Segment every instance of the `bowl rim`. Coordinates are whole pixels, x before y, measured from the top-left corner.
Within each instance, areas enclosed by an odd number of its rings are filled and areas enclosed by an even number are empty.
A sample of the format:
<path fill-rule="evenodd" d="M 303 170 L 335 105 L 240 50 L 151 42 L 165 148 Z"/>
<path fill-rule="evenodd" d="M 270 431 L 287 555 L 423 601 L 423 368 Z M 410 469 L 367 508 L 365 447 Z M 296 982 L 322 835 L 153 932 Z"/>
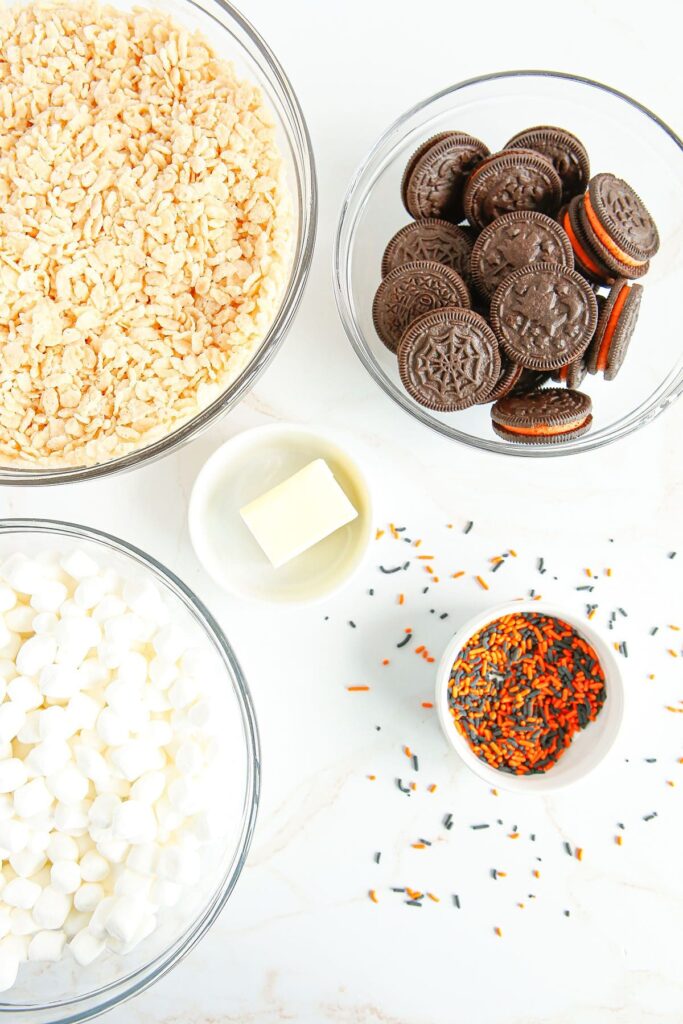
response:
<path fill-rule="evenodd" d="M 469 770 L 488 784 L 498 788 L 539 797 L 582 782 L 611 756 L 620 737 L 624 721 L 626 690 L 622 671 L 605 636 L 589 622 L 580 618 L 578 614 L 552 602 L 526 599 L 508 601 L 487 607 L 462 623 L 450 639 L 439 662 L 436 675 L 435 698 L 439 723 L 447 741 Z M 611 704 L 605 713 L 611 716 L 612 728 L 598 757 L 594 757 L 587 767 L 577 771 L 574 777 L 558 781 L 553 780 L 552 768 L 544 775 L 516 776 L 492 768 L 475 755 L 467 742 L 456 729 L 449 711 L 448 683 L 455 655 L 475 632 L 487 624 L 502 616 L 521 612 L 535 612 L 564 620 L 596 648 L 605 673 L 605 681 L 611 697 Z"/>
<path fill-rule="evenodd" d="M 253 59 L 257 56 L 263 71 L 278 86 L 279 98 L 291 121 L 286 130 L 296 155 L 296 187 L 299 207 L 298 236 L 292 257 L 290 274 L 276 314 L 253 356 L 234 381 L 213 402 L 170 433 L 147 445 L 112 460 L 87 466 L 30 468 L 0 464 L 0 485 L 35 486 L 73 483 L 123 473 L 154 462 L 176 451 L 205 431 L 237 405 L 253 387 L 280 349 L 291 327 L 301 302 L 311 267 L 316 238 L 319 206 L 319 194 L 313 144 L 300 102 L 280 62 L 266 41 L 246 17 L 228 0 L 210 0 L 234 21 L 255 50 L 248 55 Z M 215 15 L 192 0 L 187 1 L 215 20 Z M 231 30 L 221 23 L 222 29 Z"/>
<path fill-rule="evenodd" d="M 655 405 L 643 412 L 648 399 L 611 425 L 620 429 L 618 436 L 601 436 L 597 433 L 578 439 L 578 447 L 570 448 L 565 445 L 513 445 L 494 439 L 476 437 L 441 422 L 407 396 L 377 368 L 369 352 L 353 311 L 349 273 L 347 234 L 351 237 L 361 212 L 368 200 L 367 192 L 350 228 L 348 223 L 362 178 L 377 156 L 394 137 L 403 133 L 406 122 L 432 104 L 469 87 L 488 82 L 516 78 L 546 78 L 586 85 L 613 96 L 631 106 L 657 125 L 683 153 L 683 140 L 667 123 L 644 104 L 618 89 L 588 77 L 573 73 L 540 69 L 515 69 L 485 73 L 465 79 L 443 89 L 418 102 L 394 120 L 362 160 L 351 179 L 342 203 L 333 244 L 332 265 L 333 286 L 337 310 L 346 334 L 356 354 L 377 386 L 406 413 L 442 437 L 474 449 L 492 454 L 534 459 L 565 457 L 589 452 L 623 439 L 662 414 L 683 392 L 683 362 L 668 374 L 671 379 L 657 399 Z"/>
<path fill-rule="evenodd" d="M 204 570 L 221 590 L 254 606 L 264 606 L 285 611 L 314 606 L 330 599 L 346 588 L 365 563 L 372 540 L 373 526 L 373 497 L 367 474 L 353 452 L 341 442 L 335 433 L 301 424 L 284 422 L 268 423 L 236 433 L 216 448 L 201 467 L 192 485 L 187 510 L 188 531 L 194 552 Z M 205 512 L 206 491 L 211 481 L 217 479 L 224 470 L 223 464 L 227 452 L 234 453 L 254 439 L 296 434 L 323 441 L 347 460 L 363 489 L 363 509 L 356 510 L 366 516 L 367 523 L 356 554 L 342 577 L 333 586 L 313 597 L 292 600 L 263 597 L 242 589 L 228 577 L 215 570 L 210 548 L 200 530 Z"/>
<path fill-rule="evenodd" d="M 4 1003 L 0 995 L 0 1020 L 7 1018 L 29 1022 L 33 1015 L 48 1011 L 60 1011 L 60 1016 L 51 1016 L 49 1024 L 80 1024 L 110 1010 L 142 992 L 161 978 L 187 955 L 215 922 L 228 900 L 244 867 L 252 841 L 258 812 L 261 782 L 261 746 L 253 700 L 241 666 L 219 623 L 200 599 L 176 574 L 153 556 L 136 546 L 110 533 L 74 522 L 34 517 L 0 518 L 0 536 L 30 534 L 64 537 L 76 541 L 84 539 L 132 560 L 154 575 L 180 601 L 211 640 L 225 667 L 232 684 L 244 729 L 247 766 L 242 822 L 232 859 L 214 893 L 197 918 L 168 946 L 152 960 L 131 973 L 73 998 L 50 1001 L 40 1004 Z"/>

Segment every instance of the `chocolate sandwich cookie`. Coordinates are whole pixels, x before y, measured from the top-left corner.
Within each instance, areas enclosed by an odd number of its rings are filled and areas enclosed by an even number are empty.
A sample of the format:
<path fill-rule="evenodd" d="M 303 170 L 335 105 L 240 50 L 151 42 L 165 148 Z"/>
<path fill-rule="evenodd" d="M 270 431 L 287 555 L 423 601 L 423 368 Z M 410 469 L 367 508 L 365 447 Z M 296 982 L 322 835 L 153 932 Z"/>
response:
<path fill-rule="evenodd" d="M 382 260 L 381 271 L 383 277 L 398 266 L 410 262 L 426 260 L 442 263 L 458 272 L 467 283 L 470 276 L 470 261 L 472 249 L 472 242 L 468 235 L 459 227 L 447 221 L 435 218 L 412 221 L 395 234 L 386 247 Z"/>
<path fill-rule="evenodd" d="M 555 216 L 560 205 L 562 187 L 560 179 L 551 162 L 538 152 L 522 149 L 516 149 L 498 153 L 483 160 L 471 173 L 464 190 L 463 200 L 465 215 L 471 224 L 481 229 L 501 215 L 518 210 L 533 210 Z"/>
<path fill-rule="evenodd" d="M 553 444 L 580 436 L 589 430 L 592 423 L 592 406 L 590 398 L 581 392 L 569 389 L 547 388 L 525 395 L 509 396 L 500 400 L 493 405 L 491 412 L 493 430 L 502 438 L 524 444 Z"/>
<path fill-rule="evenodd" d="M 536 370 L 554 370 L 572 362 L 584 353 L 594 333 L 598 314 L 595 294 L 581 275 L 573 270 L 556 264 L 534 263 L 529 266 L 520 268 L 508 276 L 497 289 L 492 300 L 490 316 L 494 331 L 509 358 L 523 367 Z"/>
<path fill-rule="evenodd" d="M 553 372 L 552 378 L 556 383 L 565 384 L 567 388 L 575 389 L 579 387 L 588 373 L 588 369 L 585 354 L 577 359 L 570 363 Z"/>
<path fill-rule="evenodd" d="M 586 358 L 589 371 L 594 374 L 602 371 L 606 380 L 614 380 L 623 362 L 636 326 L 644 287 L 637 284 L 630 285 L 625 279 L 619 279 L 613 286 L 601 310 L 596 331 L 587 353 Z"/>
<path fill-rule="evenodd" d="M 414 219 L 439 218 L 458 223 L 464 216 L 462 201 L 464 185 L 470 173 L 489 152 L 484 143 L 474 137 L 462 132 L 450 132 L 436 136 L 419 148 L 409 161 L 402 180 L 401 193 L 405 207 Z"/>
<path fill-rule="evenodd" d="M 509 360 L 505 355 L 501 353 L 501 369 L 500 374 L 491 392 L 482 400 L 477 404 L 487 404 L 495 401 L 509 394 L 514 390 L 520 379 L 524 371 L 522 367 Z"/>
<path fill-rule="evenodd" d="M 440 412 L 451 412 L 467 408 L 480 402 L 491 392 L 500 375 L 501 363 L 498 344 L 492 331 L 484 319 L 470 310 L 455 308 L 446 308 L 424 315 L 410 325 L 401 339 L 398 351 L 398 366 L 401 380 L 406 390 L 416 402 L 429 409 Z"/>
<path fill-rule="evenodd" d="M 605 265 L 600 255 L 594 248 L 584 229 L 579 214 L 582 198 L 574 197 L 569 204 L 561 209 L 557 219 L 570 239 L 574 255 L 575 267 L 588 281 L 598 285 L 611 284 L 615 278 L 614 271 Z"/>
<path fill-rule="evenodd" d="M 583 201 L 584 210 L 592 231 L 599 240 L 619 262 L 630 266 L 639 266 L 651 259 L 659 249 L 659 237 L 656 225 L 651 215 L 640 198 L 628 183 L 612 174 L 600 173 L 591 179 Z"/>
<path fill-rule="evenodd" d="M 601 265 L 607 269 L 613 279 L 617 277 L 636 279 L 642 277 L 648 272 L 650 264 L 649 260 L 637 261 L 633 259 L 613 244 L 606 245 L 607 234 L 597 227 L 598 222 L 593 212 L 588 193 L 581 197 L 577 197 L 576 211 L 575 216 L 591 250 L 595 255 Z M 620 258 L 616 253 L 620 253 L 624 258 Z"/>
<path fill-rule="evenodd" d="M 472 279 L 479 292 L 490 298 L 504 278 L 519 267 L 536 262 L 556 263 L 572 268 L 574 264 L 573 250 L 569 239 L 560 224 L 544 214 L 532 211 L 516 211 L 497 218 L 482 231 L 473 248 L 471 261 Z"/>
<path fill-rule="evenodd" d="M 550 379 L 552 373 L 545 371 L 537 371 L 523 368 L 520 376 L 510 393 L 514 395 L 523 395 L 539 389 Z"/>
<path fill-rule="evenodd" d="M 392 352 L 396 352 L 402 334 L 412 321 L 424 313 L 447 306 L 470 307 L 469 292 L 461 276 L 449 267 L 433 261 L 416 261 L 399 266 L 385 277 L 377 290 L 373 303 L 373 320 L 377 333 L 382 341 Z"/>
<path fill-rule="evenodd" d="M 562 201 L 567 202 L 575 195 L 583 194 L 590 178 L 590 164 L 588 154 L 584 146 L 578 138 L 566 129 L 550 126 L 536 126 L 517 133 L 505 144 L 504 149 L 521 148 L 537 151 L 551 161 L 562 182 Z"/>

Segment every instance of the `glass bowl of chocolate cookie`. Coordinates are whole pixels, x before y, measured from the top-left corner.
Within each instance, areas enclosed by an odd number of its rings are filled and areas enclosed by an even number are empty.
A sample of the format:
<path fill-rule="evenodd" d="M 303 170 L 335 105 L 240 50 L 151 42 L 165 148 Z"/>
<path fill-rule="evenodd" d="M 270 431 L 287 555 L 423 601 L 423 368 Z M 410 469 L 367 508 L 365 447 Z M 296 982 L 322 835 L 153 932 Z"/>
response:
<path fill-rule="evenodd" d="M 490 452 L 529 457 L 572 454 L 606 445 L 633 432 L 663 412 L 683 391 L 683 353 L 676 328 L 676 295 L 683 283 L 680 238 L 683 232 L 683 141 L 658 117 L 635 100 L 603 84 L 572 75 L 541 71 L 512 71 L 469 79 L 414 106 L 386 131 L 355 174 L 342 207 L 334 250 L 334 287 L 341 320 L 358 356 L 380 388 L 410 415 L 443 436 Z"/>

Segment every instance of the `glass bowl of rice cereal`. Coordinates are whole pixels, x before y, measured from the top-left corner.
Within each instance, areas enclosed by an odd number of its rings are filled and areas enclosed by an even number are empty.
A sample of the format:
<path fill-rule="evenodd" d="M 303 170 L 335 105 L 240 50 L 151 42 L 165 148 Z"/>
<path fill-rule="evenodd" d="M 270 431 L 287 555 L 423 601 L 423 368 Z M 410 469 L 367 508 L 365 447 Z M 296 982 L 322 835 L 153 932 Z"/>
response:
<path fill-rule="evenodd" d="M 301 299 L 314 248 L 317 196 L 312 146 L 299 103 L 280 64 L 254 28 L 226 0 L 168 0 L 135 6 L 116 0 L 114 6 L 77 0 L 0 1 L 0 483 L 33 484 L 80 480 L 128 469 L 171 452 L 202 431 L 244 397 L 280 347 Z"/>

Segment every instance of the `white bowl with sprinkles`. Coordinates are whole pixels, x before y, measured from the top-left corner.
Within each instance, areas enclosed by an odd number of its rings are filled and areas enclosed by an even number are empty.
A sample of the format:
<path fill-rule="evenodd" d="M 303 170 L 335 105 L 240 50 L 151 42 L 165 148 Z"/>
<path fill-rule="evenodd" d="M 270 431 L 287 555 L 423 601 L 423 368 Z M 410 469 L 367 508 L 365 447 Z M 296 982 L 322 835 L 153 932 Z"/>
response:
<path fill-rule="evenodd" d="M 593 626 L 570 611 L 542 601 L 515 601 L 494 607 L 471 618 L 456 632 L 444 652 L 437 672 L 436 703 L 444 736 L 469 768 L 491 786 L 521 792 L 544 794 L 582 780 L 595 769 L 612 750 L 622 725 L 625 693 L 621 673 L 608 641 Z"/>

